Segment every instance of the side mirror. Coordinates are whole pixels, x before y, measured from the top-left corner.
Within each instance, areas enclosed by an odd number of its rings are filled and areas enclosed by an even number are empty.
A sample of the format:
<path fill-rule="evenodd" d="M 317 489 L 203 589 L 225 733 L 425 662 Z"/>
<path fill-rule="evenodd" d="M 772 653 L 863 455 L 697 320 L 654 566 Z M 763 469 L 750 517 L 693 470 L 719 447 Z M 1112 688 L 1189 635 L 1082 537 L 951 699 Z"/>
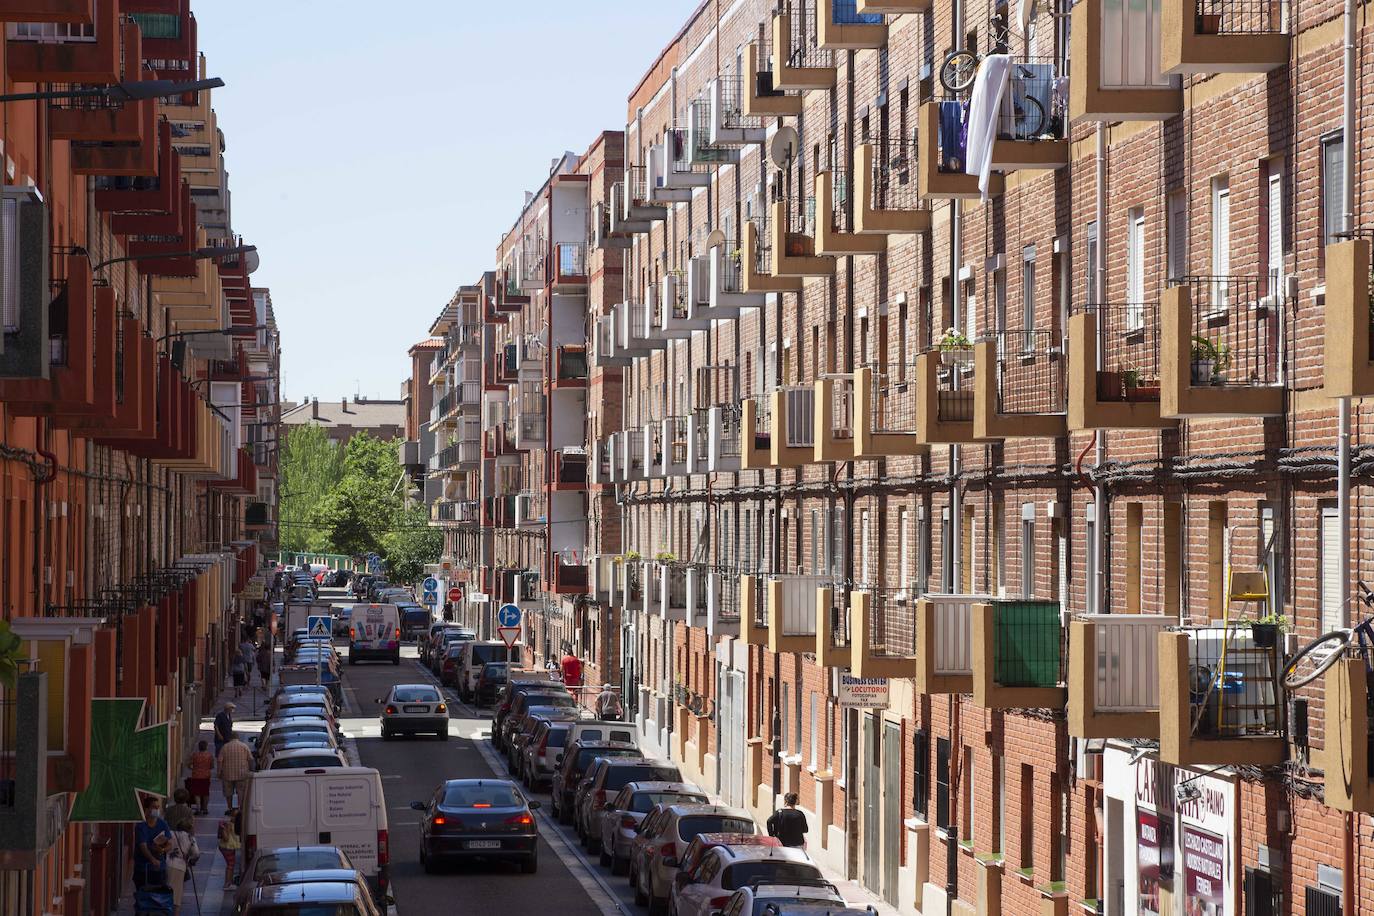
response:
<path fill-rule="evenodd" d="M 536 800 L 532 800 L 528 802 L 528 807 L 531 811 L 538 810 L 542 807 L 542 803 Z"/>
<path fill-rule="evenodd" d="M 378 698 L 374 700 L 374 704 L 377 705 L 381 705 L 382 703 L 382 698 Z"/>
<path fill-rule="evenodd" d="M 424 802 L 414 801 L 409 804 L 411 809 L 423 812 L 428 810 Z"/>

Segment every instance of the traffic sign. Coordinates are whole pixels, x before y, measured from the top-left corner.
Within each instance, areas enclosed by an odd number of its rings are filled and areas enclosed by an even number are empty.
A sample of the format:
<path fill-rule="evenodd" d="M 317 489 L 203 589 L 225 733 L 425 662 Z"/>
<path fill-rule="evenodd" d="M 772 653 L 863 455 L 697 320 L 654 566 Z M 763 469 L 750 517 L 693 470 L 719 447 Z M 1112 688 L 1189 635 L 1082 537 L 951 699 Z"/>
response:
<path fill-rule="evenodd" d="M 438 601 L 438 596 L 436 592 L 432 591 L 425 591 L 422 596 L 422 603 L 431 607 L 437 605 Z"/>
<path fill-rule="evenodd" d="M 332 636 L 332 617 L 321 615 L 320 616 L 312 615 L 307 617 L 307 625 L 309 636 L 313 637 L 322 636 L 327 638 Z"/>
<path fill-rule="evenodd" d="M 437 579 L 432 576 L 428 576 L 422 581 L 422 586 L 425 591 L 434 592 L 438 590 L 439 584 Z"/>
<path fill-rule="evenodd" d="M 483 604 L 489 602 L 489 595 L 482 592 L 473 592 L 469 594 L 468 599 L 469 603 L 478 604 Z"/>
<path fill-rule="evenodd" d="M 518 630 L 522 616 L 520 608 L 514 604 L 504 604 L 498 609 L 497 618 L 498 623 L 501 628 L 514 628 Z"/>
<path fill-rule="evenodd" d="M 518 641 L 521 631 L 519 626 L 506 627 L 505 625 L 497 628 L 498 635 L 503 641 L 508 649 L 512 648 L 514 644 Z"/>
<path fill-rule="evenodd" d="M 447 600 L 450 602 L 457 602 L 461 600 L 462 596 L 462 591 L 458 588 L 454 587 L 449 589 L 447 593 Z"/>

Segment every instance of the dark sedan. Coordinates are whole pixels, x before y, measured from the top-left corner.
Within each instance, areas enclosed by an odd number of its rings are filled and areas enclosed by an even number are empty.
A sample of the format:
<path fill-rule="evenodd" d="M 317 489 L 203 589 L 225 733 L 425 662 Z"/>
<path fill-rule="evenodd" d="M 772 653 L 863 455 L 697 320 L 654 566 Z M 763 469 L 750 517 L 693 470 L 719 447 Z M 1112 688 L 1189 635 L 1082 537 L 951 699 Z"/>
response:
<path fill-rule="evenodd" d="M 433 873 L 441 861 L 469 858 L 499 859 L 519 862 L 523 873 L 536 873 L 538 830 L 532 811 L 539 809 L 539 802 L 527 800 L 513 782 L 494 779 L 454 779 L 441 784 L 428 802 L 413 802 L 410 807 L 425 814 L 420 823 L 420 860 L 426 872 Z"/>

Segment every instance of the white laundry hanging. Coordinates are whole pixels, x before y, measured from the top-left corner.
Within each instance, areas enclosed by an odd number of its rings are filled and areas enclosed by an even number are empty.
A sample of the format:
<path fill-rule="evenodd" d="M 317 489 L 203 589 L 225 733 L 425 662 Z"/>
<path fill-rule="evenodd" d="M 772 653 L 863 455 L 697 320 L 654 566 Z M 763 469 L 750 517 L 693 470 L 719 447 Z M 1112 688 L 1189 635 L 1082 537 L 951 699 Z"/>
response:
<path fill-rule="evenodd" d="M 1010 72 L 1010 57 L 1005 54 L 992 54 L 982 60 L 972 87 L 968 115 L 965 173 L 979 177 L 979 188 L 984 201 L 988 198 L 993 148 L 997 138 L 997 123 Z"/>

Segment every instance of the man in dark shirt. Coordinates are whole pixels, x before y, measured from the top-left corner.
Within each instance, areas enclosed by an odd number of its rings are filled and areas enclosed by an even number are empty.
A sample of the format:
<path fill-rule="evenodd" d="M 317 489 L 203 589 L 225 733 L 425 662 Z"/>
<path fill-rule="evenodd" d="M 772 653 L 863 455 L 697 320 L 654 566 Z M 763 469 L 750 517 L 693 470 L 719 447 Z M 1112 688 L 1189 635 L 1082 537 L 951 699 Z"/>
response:
<path fill-rule="evenodd" d="M 233 734 L 234 726 L 233 714 L 236 705 L 231 702 L 226 704 L 214 718 L 214 735 L 215 755 L 217 759 L 220 750 Z"/>
<path fill-rule="evenodd" d="M 136 887 L 165 885 L 166 854 L 171 842 L 172 834 L 167 822 L 161 817 L 161 802 L 157 799 L 150 799 L 145 805 L 145 819 L 136 825 L 134 833 L 134 868 L 133 879 Z"/>
<path fill-rule="evenodd" d="M 775 837 L 786 847 L 804 848 L 807 825 L 805 814 L 797 808 L 799 798 L 796 793 L 787 793 L 784 797 L 785 807 L 775 812 L 768 820 L 766 826 L 769 835 Z"/>

